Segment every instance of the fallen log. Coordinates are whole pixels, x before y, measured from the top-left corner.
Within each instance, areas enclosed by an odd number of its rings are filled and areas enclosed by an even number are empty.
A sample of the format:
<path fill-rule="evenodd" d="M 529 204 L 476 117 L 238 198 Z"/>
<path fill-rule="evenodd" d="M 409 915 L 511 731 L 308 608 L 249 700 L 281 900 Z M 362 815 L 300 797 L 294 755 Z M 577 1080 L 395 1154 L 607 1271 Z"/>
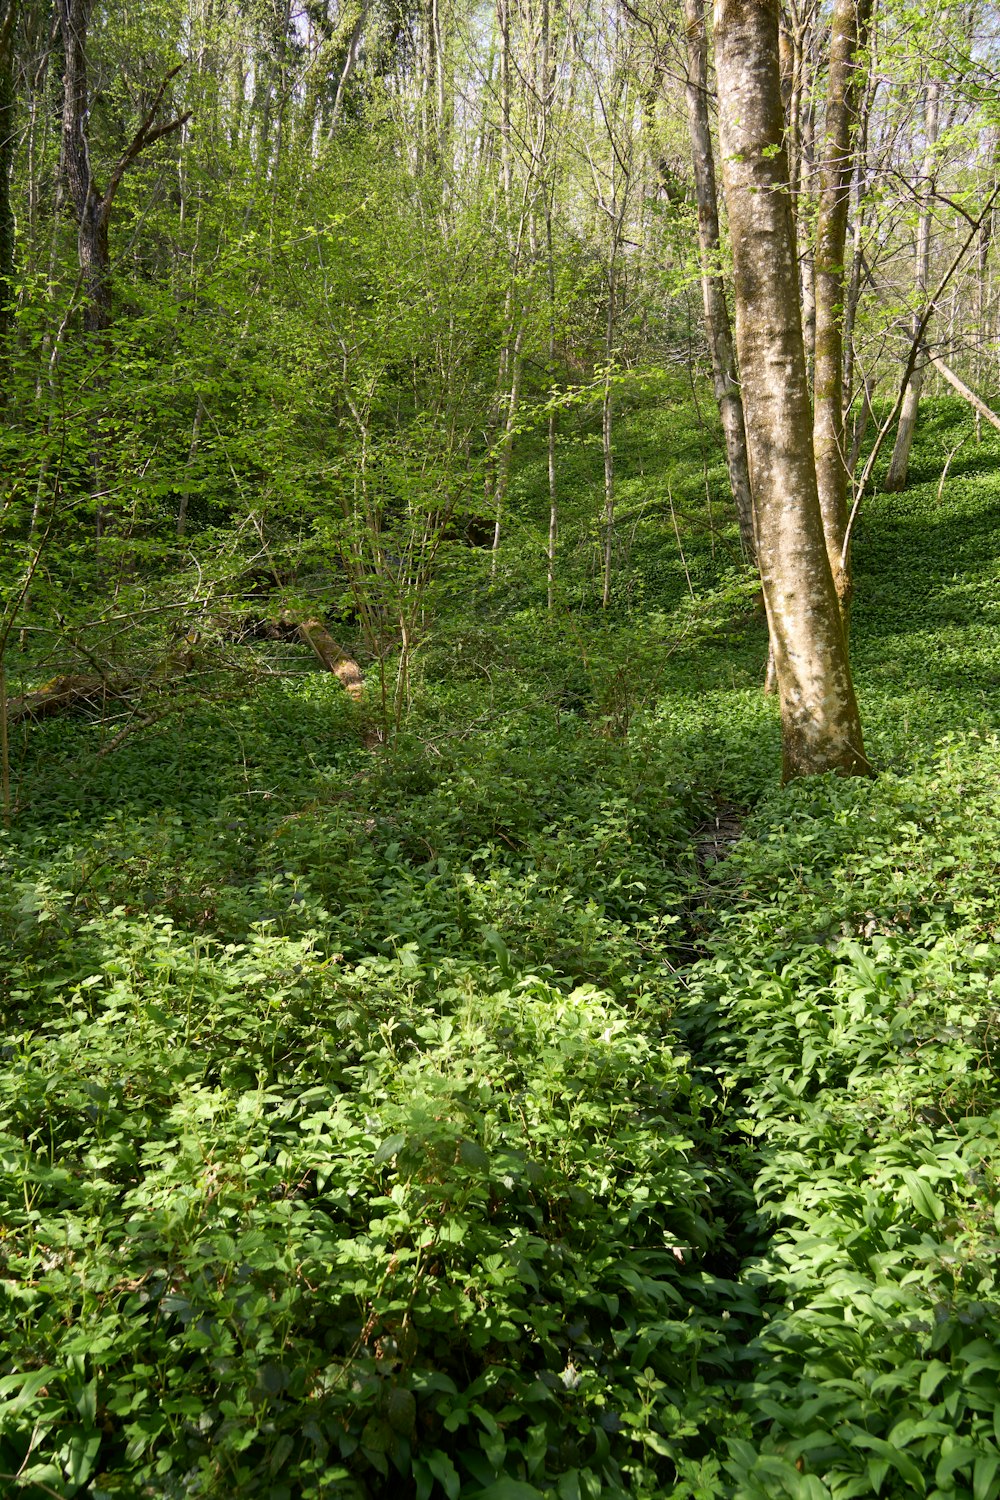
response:
<path fill-rule="evenodd" d="M 1000 431 L 1000 417 L 987 406 L 949 367 L 939 356 L 931 355 L 930 363 L 965 401 L 981 416 Z"/>
<path fill-rule="evenodd" d="M 162 690 L 180 682 L 194 666 L 198 632 L 189 631 L 175 649 L 144 677 L 91 674 L 59 674 L 33 690 L 6 700 L 6 723 L 8 728 L 27 720 L 36 720 L 84 709 L 101 712 L 109 700 L 120 699 L 146 687 Z M 282 624 L 293 629 L 301 641 L 309 646 L 326 670 L 335 674 L 353 700 L 358 701 L 363 697 L 363 679 L 357 663 L 337 645 L 320 620 L 314 617 L 300 618 L 287 611 L 280 616 Z"/>
<path fill-rule="evenodd" d="M 66 674 L 56 676 L 36 689 L 8 700 L 6 707 L 7 724 L 13 725 L 28 719 L 39 719 L 85 707 L 100 708 L 109 696 L 115 696 L 122 691 L 122 683 L 95 675 L 77 675 Z"/>
<path fill-rule="evenodd" d="M 329 634 L 322 622 L 313 616 L 303 620 L 286 610 L 281 617 L 283 623 L 294 626 L 300 639 L 311 648 L 324 667 L 336 676 L 350 696 L 357 702 L 362 698 L 364 689 L 363 679 L 357 663 L 341 649 Z"/>

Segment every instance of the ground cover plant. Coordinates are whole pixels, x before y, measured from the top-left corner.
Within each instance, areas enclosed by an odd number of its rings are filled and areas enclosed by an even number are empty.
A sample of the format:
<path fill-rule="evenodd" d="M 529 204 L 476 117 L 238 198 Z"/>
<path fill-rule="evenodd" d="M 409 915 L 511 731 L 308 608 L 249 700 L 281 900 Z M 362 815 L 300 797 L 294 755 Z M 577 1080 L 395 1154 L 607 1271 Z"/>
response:
<path fill-rule="evenodd" d="M 592 1500 L 600 1496 L 995 1499 L 1000 1494 L 998 1097 L 1000 765 L 996 580 L 1000 546 L 1000 468 L 992 439 L 964 444 L 939 492 L 941 466 L 972 419 L 941 401 L 923 427 L 907 495 L 867 500 L 858 550 L 853 649 L 876 780 L 776 785 L 777 724 L 762 687 L 764 628 L 731 544 L 684 520 L 707 476 L 679 465 L 671 496 L 681 520 L 640 514 L 625 588 L 605 621 L 578 600 L 554 630 L 538 573 L 453 610 L 415 664 L 412 709 L 389 745 L 366 747 L 358 709 L 322 674 L 262 679 L 251 692 L 207 694 L 101 755 L 109 735 L 92 716 L 37 724 L 15 758 L 19 812 L 0 840 L 0 982 L 7 1028 L 0 1063 L 1 1489 L 24 1496 L 212 1496 Z M 640 405 L 623 440 L 624 505 L 663 435 Z M 545 472 L 530 452 L 512 480 L 527 532 Z"/>

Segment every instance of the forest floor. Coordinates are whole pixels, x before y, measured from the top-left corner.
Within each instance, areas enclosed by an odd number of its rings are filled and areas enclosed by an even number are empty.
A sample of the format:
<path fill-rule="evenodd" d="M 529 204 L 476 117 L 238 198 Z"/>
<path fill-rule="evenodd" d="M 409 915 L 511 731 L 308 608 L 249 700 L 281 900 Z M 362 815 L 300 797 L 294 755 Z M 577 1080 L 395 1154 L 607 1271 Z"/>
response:
<path fill-rule="evenodd" d="M 630 601 L 608 621 L 512 606 L 501 619 L 456 618 L 424 651 L 410 717 L 388 748 L 364 749 L 364 712 L 322 673 L 261 678 L 251 692 L 209 695 L 100 755 L 114 729 L 83 720 L 40 723 L 14 745 L 19 814 L 0 839 L 0 977 L 8 1026 L 0 1063 L 0 1297 L 0 1490 L 13 1495 L 505 1500 L 594 1500 L 621 1495 L 702 1500 L 996 1499 L 1000 1494 L 1000 736 L 1000 459 L 992 436 L 965 444 L 938 492 L 942 463 L 968 418 L 948 401 L 928 409 L 907 494 L 868 501 L 858 545 L 853 655 L 875 780 L 779 784 L 776 709 L 761 693 L 765 639 L 749 585 L 692 532 L 680 560 L 646 550 Z"/>

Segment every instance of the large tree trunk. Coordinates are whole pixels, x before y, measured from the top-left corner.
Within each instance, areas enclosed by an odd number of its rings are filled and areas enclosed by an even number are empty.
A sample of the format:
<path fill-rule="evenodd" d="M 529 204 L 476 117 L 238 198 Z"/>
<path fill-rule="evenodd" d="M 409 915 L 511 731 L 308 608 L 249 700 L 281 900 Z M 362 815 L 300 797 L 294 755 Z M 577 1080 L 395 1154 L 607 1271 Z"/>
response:
<path fill-rule="evenodd" d="M 925 156 L 921 177 L 920 195 L 921 201 L 917 232 L 915 264 L 915 286 L 916 310 L 913 321 L 914 337 L 921 336 L 920 323 L 929 285 L 931 225 L 931 211 L 936 169 L 935 149 L 938 132 L 940 86 L 936 79 L 927 84 L 925 95 Z M 915 430 L 926 365 L 922 359 L 915 364 L 910 375 L 898 421 L 895 445 L 884 485 L 885 492 L 901 492 L 907 486 L 909 457 Z"/>
<path fill-rule="evenodd" d="M 858 95 L 857 52 L 866 45 L 872 0 L 836 0 L 831 22 L 831 49 L 814 259 L 815 291 L 814 449 L 818 492 L 828 555 L 837 592 L 845 611 L 850 598 L 850 566 L 842 561 L 848 516 L 847 491 L 849 478 L 845 450 L 843 373 L 844 272 L 849 198 L 855 163 L 853 145 Z"/>
<path fill-rule="evenodd" d="M 798 267 L 790 203 L 778 58 L 779 0 L 716 0 L 715 19 L 724 190 L 733 240 L 737 344 L 747 425 L 759 564 L 781 699 L 784 778 L 833 771 L 849 775 L 869 773 L 835 586 L 824 539 L 812 445 L 812 421 L 799 304 Z"/>
<path fill-rule="evenodd" d="M 708 107 L 707 52 L 704 0 L 684 0 L 687 55 L 686 99 L 697 205 L 700 265 L 705 328 L 711 356 L 714 390 L 723 427 L 730 483 L 737 512 L 742 543 L 750 559 L 756 559 L 756 552 L 743 406 L 736 374 L 736 362 L 720 261 L 720 234 L 715 170 Z"/>

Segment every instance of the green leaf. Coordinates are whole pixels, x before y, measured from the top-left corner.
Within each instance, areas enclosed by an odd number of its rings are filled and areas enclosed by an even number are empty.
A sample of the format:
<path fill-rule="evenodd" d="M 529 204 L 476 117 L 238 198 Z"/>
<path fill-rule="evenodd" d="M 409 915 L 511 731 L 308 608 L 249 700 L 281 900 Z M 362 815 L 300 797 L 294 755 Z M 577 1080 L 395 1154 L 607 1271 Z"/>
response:
<path fill-rule="evenodd" d="M 973 1478 L 973 1492 L 974 1500 L 995 1500 L 998 1488 L 997 1476 L 1000 1471 L 1000 1456 L 996 1453 L 985 1453 L 975 1460 Z"/>
<path fill-rule="evenodd" d="M 850 1427 L 848 1441 L 850 1445 L 871 1451 L 892 1466 L 912 1487 L 915 1493 L 922 1496 L 926 1494 L 926 1481 L 921 1471 L 908 1456 L 884 1440 L 855 1427 Z"/>
<path fill-rule="evenodd" d="M 940 1459 L 935 1472 L 935 1480 L 940 1487 L 949 1484 L 956 1470 L 963 1468 L 972 1468 L 982 1455 L 982 1449 L 967 1443 L 957 1443 Z"/>
<path fill-rule="evenodd" d="M 388 1422 L 393 1431 L 404 1436 L 412 1434 L 416 1423 L 417 1405 L 412 1391 L 402 1387 L 397 1387 L 390 1393 L 386 1407 Z"/>
<path fill-rule="evenodd" d="M 922 1216 L 932 1221 L 940 1221 L 944 1216 L 944 1205 L 925 1179 L 912 1170 L 902 1169 L 901 1175 L 909 1193 L 913 1205 Z"/>
<path fill-rule="evenodd" d="M 405 1135 L 397 1134 L 384 1139 L 375 1151 L 373 1158 L 373 1165 L 378 1166 L 383 1165 L 395 1156 L 405 1147 L 407 1139 Z"/>
<path fill-rule="evenodd" d="M 269 1465 L 269 1474 L 274 1478 L 286 1465 L 294 1450 L 294 1440 L 287 1434 L 282 1434 L 278 1439 L 270 1456 Z"/>
<path fill-rule="evenodd" d="M 466 1165 L 483 1171 L 489 1167 L 489 1158 L 487 1154 L 479 1144 L 472 1140 L 464 1139 L 459 1144 L 459 1157 Z"/>
<path fill-rule="evenodd" d="M 951 1373 L 949 1366 L 938 1360 L 932 1360 L 922 1376 L 919 1385 L 919 1393 L 922 1400 L 930 1400 L 940 1383 Z"/>
<path fill-rule="evenodd" d="M 100 1432 L 86 1434 L 74 1434 L 59 1452 L 59 1458 L 65 1469 L 68 1478 L 73 1485 L 80 1486 L 86 1483 L 94 1469 L 102 1438 Z"/>
<path fill-rule="evenodd" d="M 59 1372 L 50 1366 L 38 1370 L 10 1375 L 0 1379 L 0 1398 L 6 1397 L 9 1392 L 16 1392 L 12 1399 L 3 1401 L 0 1405 L 0 1411 L 5 1415 L 15 1415 L 23 1410 L 52 1378 L 58 1376 Z"/>
<path fill-rule="evenodd" d="M 433 1475 L 443 1487 L 449 1500 L 459 1500 L 461 1489 L 461 1482 L 458 1473 L 449 1457 L 438 1449 L 427 1456 L 426 1462 Z"/>
<path fill-rule="evenodd" d="M 1000 1350 L 980 1337 L 960 1350 L 958 1357 L 966 1366 L 965 1375 L 967 1379 L 982 1371 L 1000 1372 Z"/>
<path fill-rule="evenodd" d="M 492 949 L 496 956 L 501 970 L 508 971 L 512 968 L 509 950 L 505 942 L 493 928 L 487 926 L 482 928 L 482 936 L 485 943 Z"/>
<path fill-rule="evenodd" d="M 475 1500 L 543 1500 L 543 1493 L 531 1484 L 504 1476 L 479 1493 Z"/>
<path fill-rule="evenodd" d="M 371 1454 L 380 1455 L 386 1453 L 392 1445 L 392 1432 L 387 1422 L 378 1417 L 371 1417 L 366 1423 L 361 1434 L 361 1445 Z"/>

